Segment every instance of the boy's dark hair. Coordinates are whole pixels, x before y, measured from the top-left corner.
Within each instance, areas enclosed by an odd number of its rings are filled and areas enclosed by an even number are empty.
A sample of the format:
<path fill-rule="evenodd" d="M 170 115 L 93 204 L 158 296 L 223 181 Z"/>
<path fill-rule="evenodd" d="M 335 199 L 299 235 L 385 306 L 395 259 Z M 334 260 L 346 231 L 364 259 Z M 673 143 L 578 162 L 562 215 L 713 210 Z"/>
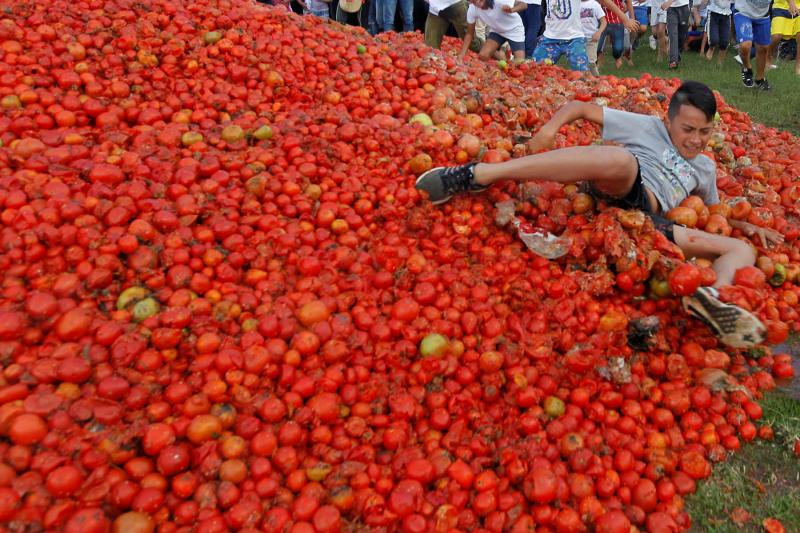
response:
<path fill-rule="evenodd" d="M 716 99 L 711 89 L 706 85 L 700 82 L 694 81 L 685 81 L 676 91 L 673 95 L 669 103 L 667 114 L 669 119 L 673 119 L 679 112 L 681 106 L 685 104 L 690 105 L 699 109 L 703 112 L 709 121 L 714 119 L 717 109 Z"/>

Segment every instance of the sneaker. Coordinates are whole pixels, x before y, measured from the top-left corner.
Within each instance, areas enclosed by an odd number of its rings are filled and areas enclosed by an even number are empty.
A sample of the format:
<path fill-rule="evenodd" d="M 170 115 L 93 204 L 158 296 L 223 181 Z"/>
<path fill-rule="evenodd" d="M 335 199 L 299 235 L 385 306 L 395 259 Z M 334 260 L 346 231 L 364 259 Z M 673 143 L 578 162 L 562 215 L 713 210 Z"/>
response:
<path fill-rule="evenodd" d="M 745 86 L 749 88 L 754 87 L 753 73 L 752 69 L 743 68 L 741 71 L 741 75 L 742 81 Z"/>
<path fill-rule="evenodd" d="M 657 41 L 655 37 L 651 35 L 649 38 L 649 45 L 652 50 L 657 50 Z"/>
<path fill-rule="evenodd" d="M 722 302 L 719 298 L 716 290 L 710 287 L 700 287 L 693 295 L 682 299 L 682 303 L 685 310 L 689 315 L 703 322 L 711 328 L 722 343 L 735 348 L 749 348 L 764 341 L 766 337 L 766 328 L 755 315 L 736 306 Z"/>
<path fill-rule="evenodd" d="M 765 91 L 769 91 L 772 89 L 766 78 L 759 80 L 755 80 L 755 87 L 760 90 Z"/>
<path fill-rule="evenodd" d="M 738 53 L 733 56 L 735 60 L 736 61 L 741 65 L 743 65 L 743 62 L 741 58 L 738 54 Z"/>
<path fill-rule="evenodd" d="M 489 186 L 483 186 L 474 182 L 473 170 L 475 163 L 451 167 L 437 167 L 422 174 L 416 181 L 416 188 L 428 193 L 429 200 L 434 204 L 446 203 L 455 193 L 470 192 L 476 193 L 486 190 Z"/>

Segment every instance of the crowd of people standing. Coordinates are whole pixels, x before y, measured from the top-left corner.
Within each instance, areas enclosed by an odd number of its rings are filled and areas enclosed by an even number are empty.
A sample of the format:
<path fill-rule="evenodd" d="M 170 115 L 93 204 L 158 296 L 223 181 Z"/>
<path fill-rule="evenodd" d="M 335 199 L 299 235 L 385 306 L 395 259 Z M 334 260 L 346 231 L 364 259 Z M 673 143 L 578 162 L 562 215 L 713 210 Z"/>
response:
<path fill-rule="evenodd" d="M 645 39 L 647 28 L 651 29 L 650 46 L 656 50 L 659 62 L 666 56 L 670 68 L 677 69 L 690 43 L 699 43 L 699 52 L 711 61 L 716 53 L 719 65 L 724 61 L 732 40 L 737 44 L 742 84 L 767 91 L 771 88 L 765 76 L 771 60 L 776 57 L 778 44 L 784 39 L 795 39 L 800 46 L 800 0 L 427 0 L 427 16 L 424 23 L 425 44 L 439 49 L 444 35 L 452 29 L 463 42 L 459 55 L 463 57 L 470 49 L 486 60 L 493 58 L 556 63 L 563 55 L 572 69 L 599 74 L 599 62 L 605 54 L 611 56 L 618 69 L 624 60 L 632 63 L 633 52 Z M 339 0 L 332 9 L 331 0 L 292 0 L 302 12 L 348 24 L 361 25 L 373 34 L 390 31 L 415 31 L 414 0 Z M 795 73 L 800 76 L 800 54 L 796 54 Z"/>

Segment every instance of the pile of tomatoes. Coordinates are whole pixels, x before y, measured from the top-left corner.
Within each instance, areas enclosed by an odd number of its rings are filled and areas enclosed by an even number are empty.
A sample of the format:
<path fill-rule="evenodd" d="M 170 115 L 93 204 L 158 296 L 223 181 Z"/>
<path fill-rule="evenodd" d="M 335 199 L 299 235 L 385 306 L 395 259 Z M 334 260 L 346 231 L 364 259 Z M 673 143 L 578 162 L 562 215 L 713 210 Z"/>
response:
<path fill-rule="evenodd" d="M 470 58 L 456 64 L 450 39 L 443 53 L 426 49 L 419 34 L 368 36 L 364 31 L 239 0 L 54 0 L 50 2 L 4 2 L 0 30 L 0 520 L 4 531 L 55 530 L 74 532 L 360 531 L 445 532 L 457 531 L 658 532 L 683 530 L 690 525 L 683 498 L 730 452 L 756 437 L 771 438 L 771 427 L 760 425 L 759 395 L 792 374 L 791 357 L 764 346 L 745 352 L 721 347 L 705 326 L 684 315 L 676 296 L 715 279 L 709 263 L 689 262 L 639 214 L 601 206 L 572 186 L 528 190 L 507 184 L 433 208 L 414 188 L 415 176 L 432 166 L 473 160 L 498 161 L 526 154 L 526 139 L 561 105 L 574 97 L 645 113 L 662 113 L 679 80 L 587 78 L 556 68 L 527 64 L 501 68 Z M 714 215 L 732 216 L 781 231 L 787 240 L 777 249 L 759 249 L 759 266 L 742 270 L 724 296 L 756 312 L 768 326 L 771 345 L 798 329 L 798 139 L 763 127 L 721 101 L 720 124 L 708 153 L 717 159 L 726 212 L 689 199 L 677 215 L 699 227 L 737 234 Z M 536 256 L 508 229 L 494 224 L 495 203 L 512 198 L 526 223 L 570 237 L 570 251 L 557 261 Z M 593 143 L 598 130 L 579 123 L 561 130 L 559 146 Z M 629 333 L 647 321 L 649 329 L 633 343 Z"/>

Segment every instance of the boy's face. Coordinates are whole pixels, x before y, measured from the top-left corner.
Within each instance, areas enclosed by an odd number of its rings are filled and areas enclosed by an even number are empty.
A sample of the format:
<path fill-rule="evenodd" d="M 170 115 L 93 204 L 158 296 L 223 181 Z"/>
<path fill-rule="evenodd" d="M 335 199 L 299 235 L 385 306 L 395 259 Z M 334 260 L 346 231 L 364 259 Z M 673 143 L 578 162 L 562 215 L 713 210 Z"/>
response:
<path fill-rule="evenodd" d="M 666 126 L 673 144 L 681 156 L 687 159 L 692 159 L 701 153 L 706 147 L 713 129 L 713 120 L 709 120 L 701 110 L 691 105 L 685 104 L 680 107 L 677 115 L 671 119 L 667 119 Z"/>
<path fill-rule="evenodd" d="M 470 3 L 481 9 L 485 9 L 485 0 L 469 0 L 469 4 Z"/>

